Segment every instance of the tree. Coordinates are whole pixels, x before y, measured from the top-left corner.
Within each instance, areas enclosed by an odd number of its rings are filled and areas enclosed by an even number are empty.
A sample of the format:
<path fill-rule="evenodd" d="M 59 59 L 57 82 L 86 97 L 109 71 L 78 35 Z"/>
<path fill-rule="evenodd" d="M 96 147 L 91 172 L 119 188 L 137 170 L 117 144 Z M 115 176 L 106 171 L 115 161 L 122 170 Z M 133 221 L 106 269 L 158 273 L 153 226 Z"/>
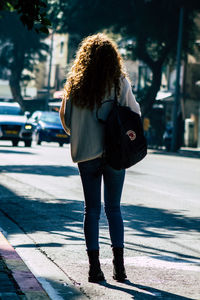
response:
<path fill-rule="evenodd" d="M 175 57 L 177 41 L 179 13 L 181 5 L 185 7 L 184 24 L 183 53 L 188 53 L 192 52 L 195 35 L 195 31 L 194 16 L 196 12 L 200 7 L 199 1 L 195 0 L 176 0 L 172 1 L 164 0 L 103 0 L 84 0 L 60 0 L 60 8 L 63 13 L 61 28 L 64 31 L 71 33 L 79 33 L 81 37 L 109 27 L 114 32 L 118 32 L 124 37 L 134 39 L 135 43 L 132 44 L 132 58 L 142 60 L 152 71 L 152 78 L 150 86 L 146 88 L 141 101 L 143 115 L 148 115 L 152 108 L 156 96 L 161 84 L 162 66 Z"/>
<path fill-rule="evenodd" d="M 24 103 L 23 98 L 21 94 L 21 83 L 24 79 L 24 75 L 23 71 L 27 70 L 32 72 L 37 61 L 45 59 L 45 55 L 44 51 L 47 51 L 48 49 L 47 45 L 41 41 L 43 36 L 39 34 L 34 30 L 30 30 L 22 24 L 18 15 L 16 12 L 9 12 L 5 11 L 1 12 L 0 25 L 1 30 L 0 33 L 0 55 L 1 77 L 6 73 L 9 80 L 11 90 L 13 97 L 20 105 L 24 110 Z M 26 77 L 27 80 L 27 74 Z"/>
<path fill-rule="evenodd" d="M 48 33 L 48 28 L 51 24 L 48 18 L 47 17 L 47 9 L 48 5 L 47 0 L 33 0 L 29 1 L 19 0 L 1 0 L 0 5 L 0 11 L 7 11 L 11 12 L 15 11 L 18 13 L 23 24 L 30 30 L 33 28 L 38 32 L 40 31 L 43 32 Z"/>

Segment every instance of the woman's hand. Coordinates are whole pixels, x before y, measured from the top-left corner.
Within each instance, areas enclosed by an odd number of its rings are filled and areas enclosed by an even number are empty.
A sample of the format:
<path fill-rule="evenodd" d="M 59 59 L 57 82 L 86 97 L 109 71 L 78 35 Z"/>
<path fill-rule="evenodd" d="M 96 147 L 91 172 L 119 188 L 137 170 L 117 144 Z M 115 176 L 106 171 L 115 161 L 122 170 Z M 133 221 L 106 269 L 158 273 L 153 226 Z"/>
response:
<path fill-rule="evenodd" d="M 66 99 L 62 99 L 62 101 L 59 113 L 61 122 L 63 127 L 63 128 L 68 135 L 70 134 L 70 132 L 66 125 L 65 120 L 65 111 L 66 103 Z"/>

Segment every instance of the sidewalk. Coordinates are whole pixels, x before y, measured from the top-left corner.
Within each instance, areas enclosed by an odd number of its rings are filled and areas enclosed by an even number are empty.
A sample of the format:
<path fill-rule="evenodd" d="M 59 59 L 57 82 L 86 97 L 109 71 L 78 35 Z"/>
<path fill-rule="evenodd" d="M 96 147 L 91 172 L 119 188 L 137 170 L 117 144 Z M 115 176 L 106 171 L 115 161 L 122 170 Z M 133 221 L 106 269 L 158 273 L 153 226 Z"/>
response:
<path fill-rule="evenodd" d="M 196 148 L 182 147 L 179 151 L 180 154 L 184 156 L 188 156 L 188 157 L 190 156 L 196 158 L 200 158 L 200 148 Z"/>
<path fill-rule="evenodd" d="M 82 247 L 77 244 L 69 250 L 69 262 L 60 264 L 67 274 L 75 288 L 88 299 L 123 300 L 135 299 L 140 300 L 148 300 L 156 298 L 168 300 L 179 300 L 200 299 L 199 280 L 199 260 L 197 255 L 187 250 L 179 253 L 180 244 L 172 248 L 164 247 L 163 239 L 170 240 L 167 233 L 173 233 L 173 246 L 176 242 L 175 238 L 178 234 L 188 249 L 198 234 L 198 220 L 191 218 L 183 219 L 173 213 L 169 213 L 165 210 L 152 210 L 152 207 L 143 207 L 137 204 L 129 212 L 129 221 L 133 219 L 138 229 L 138 235 L 131 239 L 131 224 L 128 239 L 125 261 L 127 269 L 128 281 L 124 284 L 117 283 L 112 278 L 112 261 L 110 256 L 103 252 L 108 249 L 108 245 L 102 250 L 102 267 L 108 281 L 100 285 L 87 282 L 88 263 L 86 255 L 80 254 Z M 18 231 L 18 226 L 5 216 L 6 223 L 0 213 L 0 226 L 6 229 L 8 235 L 0 230 L 0 300 L 11 300 L 20 299 L 25 300 L 56 299 L 48 290 L 49 298 L 43 289 L 26 265 L 26 263 L 35 274 L 41 274 L 33 268 L 24 255 L 27 245 L 31 245 L 32 241 L 22 237 L 23 233 Z M 51 202 L 53 196 L 38 190 L 35 194 L 31 193 L 31 198 L 26 197 L 30 191 L 30 187 L 13 179 L 7 185 L 8 176 L 3 180 L 1 176 L 2 195 L 6 198 L 0 204 L 7 208 L 7 199 L 17 197 L 23 206 L 27 201 L 27 206 L 34 202 L 30 199 L 38 197 L 37 206 L 43 215 L 49 211 L 51 216 L 56 215 L 52 222 L 56 235 L 52 234 L 48 221 L 45 225 L 45 231 L 51 232 L 52 237 L 44 241 L 38 236 L 35 240 L 39 245 L 42 240 L 42 248 L 49 244 L 48 258 L 52 257 L 51 249 L 58 246 L 57 241 L 57 231 L 60 235 L 60 245 L 68 245 L 80 232 L 74 226 L 69 218 L 67 230 L 72 234 L 67 242 L 66 237 L 61 230 L 62 224 L 66 225 L 66 216 L 53 213 L 52 206 L 58 206 Z M 68 293 L 70 284 L 65 285 L 67 281 L 60 281 L 60 277 L 55 274 L 46 264 L 42 264 L 52 277 L 42 275 L 38 278 L 53 278 L 51 284 L 55 282 L 53 288 L 57 289 L 59 295 L 63 296 L 60 291 L 61 286 L 64 291 L 64 299 L 83 299 L 78 295 L 73 298 L 74 292 Z M 189 156 L 188 162 L 196 163 L 197 159 L 192 158 L 192 155 L 199 155 L 200 150 L 184 149 L 182 154 L 169 153 L 163 150 L 150 150 L 155 153 L 172 156 L 171 160 L 175 162 L 177 157 L 181 162 L 185 155 Z M 142 242 L 142 233 L 145 239 L 155 239 L 155 242 L 151 247 Z M 155 215 L 156 226 L 158 237 L 151 233 Z M 24 263 L 4 237 L 9 237 L 9 241 L 23 258 Z M 37 256 L 31 257 L 31 261 L 34 265 L 38 263 Z M 16 232 L 19 242 L 13 242 L 12 237 Z M 64 252 L 60 246 L 58 256 L 62 256 Z M 79 206 L 74 206 L 73 210 L 76 214 Z M 18 224 L 23 220 L 23 216 L 17 220 Z M 61 197 L 55 196 L 56 201 L 60 201 Z M 69 194 L 69 199 L 73 199 L 74 195 Z M 178 226 L 173 232 L 173 226 Z M 76 261 L 70 264 L 70 259 Z M 62 204 L 61 209 L 67 208 Z M 156 242 L 159 237 L 161 243 Z M 5 210 L 9 212 L 10 206 Z M 77 247 L 76 253 L 72 251 Z M 63 259 L 58 259 L 59 264 Z M 145 224 L 142 216 L 145 216 Z M 30 232 L 29 226 L 26 231 Z M 191 231 L 188 236 L 187 230 Z M 141 255 L 138 255 L 141 248 Z M 7 190 L 6 195 L 4 185 Z M 107 236 L 103 236 L 105 241 Z"/>
<path fill-rule="evenodd" d="M 50 299 L 40 284 L 14 249 L 9 243 L 0 231 L 0 300 L 33 300 L 31 299 L 38 300 L 48 300 Z"/>

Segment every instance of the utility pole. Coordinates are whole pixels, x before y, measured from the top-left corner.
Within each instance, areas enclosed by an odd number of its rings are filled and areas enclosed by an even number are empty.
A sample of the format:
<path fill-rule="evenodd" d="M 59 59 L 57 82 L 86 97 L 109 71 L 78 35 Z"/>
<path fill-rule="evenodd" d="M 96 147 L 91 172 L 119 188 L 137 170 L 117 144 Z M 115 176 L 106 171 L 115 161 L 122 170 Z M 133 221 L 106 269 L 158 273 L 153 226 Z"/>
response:
<path fill-rule="evenodd" d="M 177 50 L 176 63 L 177 61 L 176 68 L 176 78 L 175 95 L 174 99 L 173 116 L 173 132 L 172 137 L 171 150 L 172 152 L 176 152 L 177 151 L 177 147 L 178 127 L 178 113 L 180 106 L 180 78 L 181 58 L 182 41 L 183 33 L 183 24 L 184 12 L 184 8 L 182 7 L 180 8 L 179 21 L 178 39 L 177 42 Z"/>
<path fill-rule="evenodd" d="M 50 50 L 49 65 L 48 79 L 47 88 L 47 93 L 45 106 L 45 110 L 48 110 L 48 104 L 50 96 L 51 80 L 51 74 L 52 64 L 53 48 L 54 36 L 54 32 L 52 31 L 51 37 Z"/>

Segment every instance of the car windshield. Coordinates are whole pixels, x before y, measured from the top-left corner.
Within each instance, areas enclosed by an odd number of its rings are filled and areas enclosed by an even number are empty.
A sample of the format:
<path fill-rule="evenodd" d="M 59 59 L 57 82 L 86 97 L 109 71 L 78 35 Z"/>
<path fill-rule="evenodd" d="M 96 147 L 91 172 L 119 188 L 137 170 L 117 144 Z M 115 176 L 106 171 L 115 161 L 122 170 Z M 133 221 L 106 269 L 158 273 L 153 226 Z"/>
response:
<path fill-rule="evenodd" d="M 43 113 L 40 118 L 40 120 L 45 122 L 48 123 L 53 123 L 60 124 L 60 121 L 59 114 L 55 113 Z"/>
<path fill-rule="evenodd" d="M 20 107 L 14 106 L 6 106 L 2 105 L 1 107 L 0 105 L 0 115 L 23 115 L 23 113 Z"/>

